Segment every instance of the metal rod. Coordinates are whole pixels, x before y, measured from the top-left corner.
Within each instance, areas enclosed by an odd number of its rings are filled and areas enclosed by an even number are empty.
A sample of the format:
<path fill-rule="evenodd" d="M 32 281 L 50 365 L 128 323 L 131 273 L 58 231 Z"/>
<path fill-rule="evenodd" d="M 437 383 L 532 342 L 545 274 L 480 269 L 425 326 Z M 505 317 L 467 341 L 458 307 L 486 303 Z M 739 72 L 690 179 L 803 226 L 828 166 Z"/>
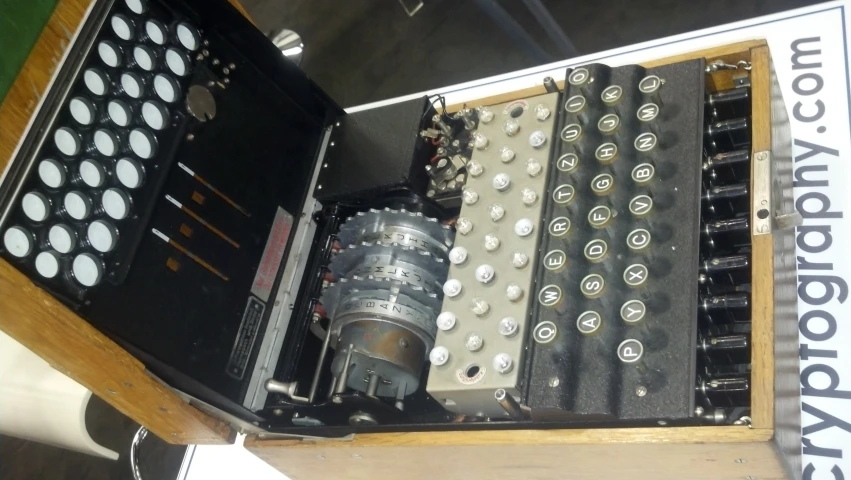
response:
<path fill-rule="evenodd" d="M 339 375 L 335 393 L 340 394 L 344 393 L 346 389 L 347 380 L 349 368 L 351 362 L 354 344 L 349 344 L 345 363 L 340 375 Z"/>
<path fill-rule="evenodd" d="M 378 385 L 379 387 L 380 378 L 377 374 L 373 373 L 369 377 L 366 393 L 367 396 L 372 397 L 376 396 Z"/>
<path fill-rule="evenodd" d="M 559 89 L 557 84 L 553 78 L 548 76 L 543 79 L 543 84 L 545 88 L 548 93 L 558 93 Z"/>
<path fill-rule="evenodd" d="M 496 400 L 510 416 L 513 420 L 523 420 L 523 416 L 522 411 L 519 405 L 513 397 L 507 393 L 505 389 L 499 389 L 495 391 L 494 396 Z"/>
<path fill-rule="evenodd" d="M 331 381 L 328 393 L 328 399 L 329 399 L 333 396 L 337 382 L 337 377 L 332 377 L 332 381 Z"/>
<path fill-rule="evenodd" d="M 523 0 L 526 6 L 530 11 L 565 58 L 572 58 L 579 55 L 575 46 L 544 5 L 538 0 Z"/>
<path fill-rule="evenodd" d="M 322 370 L 330 343 L 332 329 L 330 323 L 329 323 L 320 353 L 311 384 L 308 397 L 310 403 L 313 403 L 321 376 Z"/>
<path fill-rule="evenodd" d="M 545 50 L 537 44 L 531 35 L 522 28 L 502 7 L 496 0 L 474 0 L 477 6 L 530 56 L 540 63 L 548 63 L 554 61 Z"/>

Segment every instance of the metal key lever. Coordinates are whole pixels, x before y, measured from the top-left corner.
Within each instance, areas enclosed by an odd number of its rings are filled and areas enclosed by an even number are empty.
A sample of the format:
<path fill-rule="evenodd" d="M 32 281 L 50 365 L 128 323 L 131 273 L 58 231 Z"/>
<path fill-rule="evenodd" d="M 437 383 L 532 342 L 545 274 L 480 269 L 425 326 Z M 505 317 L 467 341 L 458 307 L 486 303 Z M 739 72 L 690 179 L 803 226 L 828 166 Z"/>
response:
<path fill-rule="evenodd" d="M 714 366 L 721 366 L 747 364 L 750 357 L 750 334 L 733 334 L 731 335 L 705 336 L 700 338 L 697 345 L 698 351 L 703 351 L 706 362 Z"/>
<path fill-rule="evenodd" d="M 748 349 L 750 345 L 750 340 L 749 335 L 743 334 L 734 335 L 712 336 L 704 337 L 699 341 L 698 348 L 705 353 L 710 353 L 732 351 L 738 351 Z"/>
<path fill-rule="evenodd" d="M 741 181 L 750 178 L 751 155 L 749 149 L 740 149 L 727 152 L 718 153 L 707 158 L 703 164 L 704 178 L 708 178 L 711 184 L 724 183 L 734 181 Z"/>
<path fill-rule="evenodd" d="M 294 401 L 299 402 L 308 403 L 308 398 L 304 397 L 295 396 L 298 386 L 298 382 L 282 382 L 272 379 L 268 379 L 265 384 L 265 388 L 268 392 L 281 394 L 289 398 Z"/>
<path fill-rule="evenodd" d="M 699 303 L 699 307 L 703 314 L 713 323 L 718 323 L 718 320 L 728 319 L 737 322 L 745 322 L 750 321 L 750 296 L 746 293 L 735 293 L 731 294 L 703 297 Z"/>
<path fill-rule="evenodd" d="M 701 235 L 703 240 L 710 249 L 721 247 L 733 247 L 750 244 L 750 223 L 747 217 L 739 217 L 737 218 L 711 221 L 706 223 L 701 230 Z"/>
<path fill-rule="evenodd" d="M 701 379 L 696 388 L 712 406 L 738 406 L 747 404 L 750 391 L 749 379 L 745 377 L 718 377 L 720 378 Z"/>
<path fill-rule="evenodd" d="M 705 128 L 705 143 L 717 152 L 739 149 L 749 144 L 750 140 L 750 120 L 747 118 L 736 118 L 712 123 Z"/>
<path fill-rule="evenodd" d="M 737 285 L 745 284 L 750 282 L 750 257 L 746 254 L 737 254 L 735 255 L 719 256 L 708 258 L 699 265 L 700 276 L 700 284 L 712 284 Z"/>
<path fill-rule="evenodd" d="M 707 95 L 705 103 L 705 110 L 709 116 L 715 120 L 724 120 L 749 114 L 750 92 L 749 88 L 734 88 L 732 89 L 717 92 Z"/>
<path fill-rule="evenodd" d="M 741 213 L 748 212 L 750 208 L 749 187 L 747 183 L 739 183 L 730 185 L 720 185 L 711 187 L 704 192 L 702 196 L 702 205 L 705 216 L 709 215 L 713 216 L 728 217 Z"/>

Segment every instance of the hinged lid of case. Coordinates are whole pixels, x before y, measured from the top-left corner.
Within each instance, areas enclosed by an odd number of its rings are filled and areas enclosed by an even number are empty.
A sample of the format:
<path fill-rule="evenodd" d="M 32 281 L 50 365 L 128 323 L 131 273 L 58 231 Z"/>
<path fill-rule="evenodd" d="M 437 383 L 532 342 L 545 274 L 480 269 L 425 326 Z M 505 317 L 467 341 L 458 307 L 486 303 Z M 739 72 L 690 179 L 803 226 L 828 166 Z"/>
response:
<path fill-rule="evenodd" d="M 344 112 L 226 0 L 117 0 L 98 2 L 92 10 L 0 186 L 0 256 L 144 361 L 153 373 L 179 389 L 230 412 L 240 409 L 257 354 L 256 339 L 271 314 L 274 290 L 290 250 L 294 219 L 302 210 L 327 125 Z"/>

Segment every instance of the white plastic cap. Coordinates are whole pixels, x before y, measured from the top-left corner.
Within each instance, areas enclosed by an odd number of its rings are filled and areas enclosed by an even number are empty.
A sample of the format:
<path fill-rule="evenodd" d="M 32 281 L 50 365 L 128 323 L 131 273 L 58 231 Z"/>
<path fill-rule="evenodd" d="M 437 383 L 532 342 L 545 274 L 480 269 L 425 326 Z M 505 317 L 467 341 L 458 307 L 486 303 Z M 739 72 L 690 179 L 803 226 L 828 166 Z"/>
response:
<path fill-rule="evenodd" d="M 493 177 L 492 184 L 493 188 L 499 191 L 505 191 L 510 185 L 510 176 L 505 173 L 499 173 Z"/>
<path fill-rule="evenodd" d="M 539 121 L 544 121 L 548 119 L 551 115 L 551 111 L 546 105 L 542 104 L 537 104 L 534 108 L 536 119 Z"/>
<path fill-rule="evenodd" d="M 478 193 L 471 189 L 465 189 L 462 194 L 463 199 L 465 204 L 470 205 L 476 204 L 479 199 Z"/>
<path fill-rule="evenodd" d="M 484 236 L 484 241 L 485 249 L 490 252 L 492 252 L 498 249 L 501 243 L 498 237 L 494 233 L 490 233 Z"/>
<path fill-rule="evenodd" d="M 500 334 L 506 337 L 510 337 L 516 334 L 519 328 L 519 325 L 517 321 L 514 317 L 506 317 L 501 319 L 498 325 L 498 330 Z"/>
<path fill-rule="evenodd" d="M 102 220 L 97 220 L 88 225 L 87 231 L 87 237 L 89 242 L 95 250 L 105 253 L 111 251 L 116 246 L 117 240 L 117 230 L 108 223 Z"/>
<path fill-rule="evenodd" d="M 36 256 L 35 263 L 36 270 L 43 278 L 53 278 L 58 274 L 60 269 L 59 254 L 54 251 L 43 251 Z"/>
<path fill-rule="evenodd" d="M 491 122 L 494 117 L 494 113 L 489 107 L 483 106 L 476 109 L 478 113 L 479 119 L 481 122 L 486 124 Z"/>
<path fill-rule="evenodd" d="M 534 229 L 533 223 L 530 219 L 526 218 L 522 218 L 515 223 L 514 230 L 517 235 L 521 237 L 525 237 L 531 234 Z"/>
<path fill-rule="evenodd" d="M 490 309 L 489 303 L 481 298 L 477 297 L 471 301 L 470 309 L 478 316 L 482 316 L 488 313 Z"/>
<path fill-rule="evenodd" d="M 521 194 L 523 203 L 528 206 L 534 205 L 539 197 L 536 192 L 530 188 L 527 187 L 522 190 Z"/>
<path fill-rule="evenodd" d="M 530 134 L 528 141 L 530 145 L 534 148 L 539 148 L 545 144 L 547 140 L 547 136 L 544 132 L 540 130 L 536 130 Z"/>
<path fill-rule="evenodd" d="M 455 225 L 457 232 L 463 235 L 467 235 L 469 233 L 473 230 L 473 222 L 466 217 L 459 217 L 456 221 Z"/>
<path fill-rule="evenodd" d="M 448 312 L 443 312 L 437 316 L 436 323 L 439 330 L 446 331 L 451 330 L 455 326 L 457 319 L 456 314 L 446 311 Z"/>
<path fill-rule="evenodd" d="M 40 222 L 46 220 L 50 213 L 50 203 L 45 195 L 37 191 L 33 191 L 25 194 L 22 199 L 21 203 L 23 211 L 28 218 L 36 222 Z"/>
<path fill-rule="evenodd" d="M 495 276 L 495 269 L 490 265 L 486 264 L 482 264 L 477 267 L 475 271 L 475 277 L 479 282 L 487 284 L 494 280 Z"/>
<path fill-rule="evenodd" d="M 429 359 L 432 364 L 437 366 L 441 366 L 447 363 L 450 356 L 449 351 L 446 347 L 440 346 L 435 346 L 429 354 Z"/>
<path fill-rule="evenodd" d="M 443 287 L 443 291 L 446 296 L 450 297 L 454 297 L 460 294 L 462 290 L 462 284 L 459 280 L 455 279 L 449 279 L 444 283 Z"/>
<path fill-rule="evenodd" d="M 452 264 L 458 265 L 463 264 L 466 260 L 468 256 L 468 252 L 466 248 L 462 246 L 458 246 L 451 249 L 448 255 L 449 259 Z"/>
<path fill-rule="evenodd" d="M 477 131 L 473 136 L 473 146 L 478 150 L 482 150 L 486 149 L 489 145 L 489 139 L 483 134 Z"/>
<path fill-rule="evenodd" d="M 513 360 L 511 356 L 507 353 L 500 353 L 493 357 L 493 367 L 498 373 L 505 374 L 510 372 L 513 368 Z"/>
<path fill-rule="evenodd" d="M 34 241 L 32 235 L 26 230 L 20 227 L 14 226 L 6 230 L 3 237 L 4 247 L 10 254 L 16 257 L 21 258 L 25 257 L 31 253 L 34 245 Z"/>
<path fill-rule="evenodd" d="M 522 268 L 529 264 L 529 257 L 525 253 L 519 252 L 515 252 L 512 256 L 512 265 L 516 268 Z"/>
<path fill-rule="evenodd" d="M 51 188 L 59 188 L 65 183 L 66 177 L 66 169 L 61 163 L 54 159 L 48 159 L 41 160 L 38 167 L 38 173 L 39 177 L 45 185 Z"/>
<path fill-rule="evenodd" d="M 534 177 L 540 174 L 543 168 L 540 162 L 533 158 L 526 161 L 526 171 L 529 176 Z"/>
<path fill-rule="evenodd" d="M 514 283 L 511 283 L 506 286 L 506 297 L 511 301 L 516 301 L 522 298 L 523 294 L 523 289 L 518 285 Z"/>
<path fill-rule="evenodd" d="M 491 219 L 495 222 L 499 221 L 504 217 L 505 213 L 505 208 L 500 204 L 494 204 L 489 206 L 489 212 Z"/>
<path fill-rule="evenodd" d="M 520 125 L 519 121 L 513 118 L 511 118 L 506 120 L 503 126 L 504 133 L 509 136 L 513 136 L 517 134 L 520 130 Z"/>
<path fill-rule="evenodd" d="M 76 238 L 73 231 L 69 226 L 62 224 L 58 224 L 51 227 L 48 234 L 48 239 L 51 246 L 60 253 L 66 254 L 71 252 L 74 248 L 76 243 Z"/>
<path fill-rule="evenodd" d="M 480 350 L 483 346 L 484 341 L 482 337 L 477 333 L 469 333 L 465 341 L 465 345 L 468 350 L 472 351 L 476 351 Z"/>
<path fill-rule="evenodd" d="M 500 153 L 500 158 L 503 163 L 508 163 L 514 160 L 516 155 L 514 151 L 506 146 L 501 148 Z"/>
<path fill-rule="evenodd" d="M 101 261 L 94 255 L 90 253 L 83 253 L 75 257 L 72 266 L 72 271 L 76 280 L 85 287 L 92 287 L 100 283 L 103 273 L 103 266 Z"/>

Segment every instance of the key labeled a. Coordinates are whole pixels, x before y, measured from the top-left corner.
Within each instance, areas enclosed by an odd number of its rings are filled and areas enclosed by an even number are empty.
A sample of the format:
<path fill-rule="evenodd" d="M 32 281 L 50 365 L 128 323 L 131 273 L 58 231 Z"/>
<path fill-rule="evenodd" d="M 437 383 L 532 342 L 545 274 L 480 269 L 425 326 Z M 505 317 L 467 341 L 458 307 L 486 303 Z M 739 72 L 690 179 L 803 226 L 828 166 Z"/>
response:
<path fill-rule="evenodd" d="M 578 331 L 584 335 L 592 335 L 598 332 L 602 325 L 602 317 L 598 312 L 589 310 L 579 315 L 576 324 Z"/>

